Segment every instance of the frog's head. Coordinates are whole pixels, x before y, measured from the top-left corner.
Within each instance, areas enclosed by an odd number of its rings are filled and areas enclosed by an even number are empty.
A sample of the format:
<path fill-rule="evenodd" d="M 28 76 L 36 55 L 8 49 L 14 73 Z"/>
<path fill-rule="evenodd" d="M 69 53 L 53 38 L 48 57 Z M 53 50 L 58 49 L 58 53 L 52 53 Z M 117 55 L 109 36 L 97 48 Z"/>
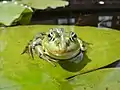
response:
<path fill-rule="evenodd" d="M 71 57 L 77 54 L 78 52 L 79 54 L 80 46 L 76 33 L 71 31 L 67 32 L 65 32 L 63 28 L 53 28 L 55 29 L 50 29 L 49 33 L 47 35 L 43 41 L 43 46 L 46 51 L 49 55 L 54 57 L 57 58 L 57 57 L 60 58 L 65 58 L 63 59 L 70 57 Z"/>

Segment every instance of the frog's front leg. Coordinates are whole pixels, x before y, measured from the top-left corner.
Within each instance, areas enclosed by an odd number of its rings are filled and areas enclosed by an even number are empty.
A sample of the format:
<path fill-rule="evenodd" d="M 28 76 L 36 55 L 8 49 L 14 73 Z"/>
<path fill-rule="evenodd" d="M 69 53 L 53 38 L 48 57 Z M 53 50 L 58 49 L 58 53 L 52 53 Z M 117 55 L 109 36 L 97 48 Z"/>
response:
<path fill-rule="evenodd" d="M 53 61 L 49 58 L 45 56 L 47 55 L 39 55 L 39 57 L 45 60 L 55 67 L 57 66 L 52 62 Z"/>
<path fill-rule="evenodd" d="M 80 49 L 82 52 L 86 51 L 87 48 L 86 47 L 84 43 L 81 39 L 78 39 L 80 45 Z"/>
<path fill-rule="evenodd" d="M 84 53 L 86 50 L 87 49 L 84 43 L 81 39 L 78 39 L 80 45 L 80 49 L 79 56 L 80 60 L 82 60 L 84 56 Z"/>
<path fill-rule="evenodd" d="M 50 59 L 52 58 L 49 58 L 45 53 L 45 49 L 44 51 L 41 45 L 39 45 L 35 47 L 36 51 L 36 52 L 40 58 L 44 59 L 45 60 L 54 66 L 57 66 L 51 61 L 54 61 Z"/>

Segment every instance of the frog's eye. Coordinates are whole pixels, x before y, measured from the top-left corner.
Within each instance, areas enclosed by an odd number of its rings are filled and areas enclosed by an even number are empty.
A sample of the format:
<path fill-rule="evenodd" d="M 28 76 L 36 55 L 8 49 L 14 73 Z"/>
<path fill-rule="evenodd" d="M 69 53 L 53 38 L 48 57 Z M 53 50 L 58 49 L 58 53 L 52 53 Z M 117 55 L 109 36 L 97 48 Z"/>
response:
<path fill-rule="evenodd" d="M 48 38 L 51 38 L 51 36 L 52 35 L 48 34 Z"/>
<path fill-rule="evenodd" d="M 53 42 L 54 38 L 54 33 L 52 32 L 51 31 L 48 35 L 49 40 L 51 41 L 52 40 Z"/>
<path fill-rule="evenodd" d="M 73 40 L 77 38 L 77 37 L 76 33 L 72 32 L 71 33 L 71 39 Z"/>
<path fill-rule="evenodd" d="M 51 31 L 52 32 L 48 33 L 48 37 L 50 38 L 54 36 L 54 33 Z"/>
<path fill-rule="evenodd" d="M 52 32 L 51 34 L 50 32 L 48 35 L 49 38 L 52 38 L 53 36 Z"/>

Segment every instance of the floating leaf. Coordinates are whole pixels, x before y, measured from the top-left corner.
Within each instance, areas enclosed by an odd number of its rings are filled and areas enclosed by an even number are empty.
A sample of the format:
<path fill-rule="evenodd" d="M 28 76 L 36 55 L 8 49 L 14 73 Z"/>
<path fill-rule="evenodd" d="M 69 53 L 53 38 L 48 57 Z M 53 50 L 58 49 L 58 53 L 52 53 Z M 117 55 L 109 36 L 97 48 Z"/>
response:
<path fill-rule="evenodd" d="M 68 5 L 70 3 L 68 1 L 58 0 L 21 0 L 21 4 L 22 3 L 26 4 L 34 8 L 39 9 L 45 9 L 49 7 L 54 8 L 59 7 L 63 7 Z"/>
<path fill-rule="evenodd" d="M 8 80 L 10 79 L 3 77 L 5 76 L 0 75 L 0 90 L 20 90 L 22 88 L 19 86 L 20 85 L 15 82 L 11 80 Z M 1 73 L 0 72 L 0 74 L 1 74 Z"/>
<path fill-rule="evenodd" d="M 110 68 L 112 69 L 107 69 L 99 70 L 92 72 L 88 73 L 75 77 L 75 78 L 68 81 L 68 85 L 69 83 L 70 85 L 73 89 L 74 90 L 119 90 L 120 88 L 120 77 L 119 79 L 120 73 L 120 69 L 118 68 Z"/>
<path fill-rule="evenodd" d="M 72 90 L 76 87 L 74 87 L 69 83 L 65 81 L 65 78 L 80 72 L 84 72 L 102 67 L 116 61 L 120 58 L 119 51 L 120 53 L 120 38 L 119 40 L 120 32 L 116 30 L 107 29 L 109 30 L 104 29 L 100 29 L 92 27 L 87 27 L 67 26 L 47 25 L 32 25 L 30 26 L 20 26 L 5 28 L 1 28 L 0 31 L 0 62 L 3 61 L 0 64 L 0 73 L 3 73 L 4 77 L 17 83 L 21 89 L 19 90 L 31 90 L 35 89 L 46 90 L 50 89 L 55 90 Z M 68 61 L 67 61 L 63 63 L 59 63 L 58 62 L 57 67 L 53 67 L 51 64 L 44 60 L 37 57 L 39 56 L 35 55 L 35 59 L 33 60 L 30 56 L 26 54 L 22 55 L 21 54 L 24 48 L 27 44 L 33 37 L 33 36 L 39 32 L 46 32 L 50 29 L 48 28 L 53 28 L 55 27 L 61 27 L 66 28 L 64 29 L 68 31 L 70 30 L 74 30 L 80 38 L 84 40 L 87 44 L 88 42 L 87 48 L 88 48 L 84 58 L 82 62 L 76 63 L 72 63 Z M 94 78 L 94 75 L 93 77 L 90 78 Z"/>
<path fill-rule="evenodd" d="M 92 28 L 87 27 L 83 27 L 83 28 L 76 27 L 75 30 L 82 39 L 88 43 L 89 43 L 88 48 L 86 55 L 90 61 L 84 68 L 81 72 L 92 70 L 95 70 L 93 69 L 99 68 L 112 63 L 118 60 L 119 58 L 120 60 L 120 56 L 119 54 L 120 50 L 117 48 L 120 48 L 120 38 L 119 40 L 120 31 L 109 29 L 103 29 L 91 27 Z"/>
<path fill-rule="evenodd" d="M 22 4 L 18 4 L 16 1 L 15 3 L 11 2 L 5 2 L 7 3 L 0 2 L 0 13 L 1 11 L 0 16 L 0 24 L 2 24 L 6 26 L 9 26 L 17 22 L 19 22 L 21 24 L 28 24 L 30 21 L 32 14 L 32 10 L 30 8 L 26 7 L 25 8 Z"/>

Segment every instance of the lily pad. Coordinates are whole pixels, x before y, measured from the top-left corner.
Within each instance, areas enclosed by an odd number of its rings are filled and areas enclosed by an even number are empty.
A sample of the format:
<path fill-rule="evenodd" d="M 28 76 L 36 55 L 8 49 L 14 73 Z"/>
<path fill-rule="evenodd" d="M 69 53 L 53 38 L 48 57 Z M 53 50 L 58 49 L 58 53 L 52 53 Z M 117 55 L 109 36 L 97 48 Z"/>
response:
<path fill-rule="evenodd" d="M 14 2 L 9 2 L 5 1 L 7 2 L 0 2 L 0 13 L 1 11 L 0 16 L 0 24 L 2 24 L 6 26 L 9 26 L 13 24 L 17 24 L 15 23 L 18 22 L 21 24 L 28 24 L 29 23 L 32 16 L 32 10 L 30 8 L 26 7 L 25 7 L 21 4 L 16 3 L 18 2 L 12 3 Z"/>
<path fill-rule="evenodd" d="M 109 64 L 116 61 L 120 58 L 119 51 L 120 53 L 120 38 L 119 40 L 120 32 L 116 30 L 107 29 L 109 30 L 104 29 L 100 29 L 93 27 L 87 27 L 67 26 L 47 25 L 32 25 L 30 26 L 20 26 L 4 28 L 0 28 L 0 73 L 3 73 L 3 76 L 9 80 L 11 80 L 19 85 L 18 87 L 22 87 L 21 88 L 17 90 L 31 90 L 35 89 L 46 90 L 50 89 L 55 90 L 73 90 L 73 86 L 69 83 L 65 81 L 65 77 L 66 78 L 77 73 L 84 72 L 91 70 L 97 69 L 98 68 Z M 84 40 L 87 44 L 88 42 L 87 48 L 88 48 L 84 58 L 80 63 L 72 63 L 66 62 L 57 64 L 57 67 L 54 67 L 49 63 L 35 55 L 35 59 L 33 60 L 30 56 L 26 54 L 22 55 L 21 54 L 24 48 L 27 44 L 33 37 L 33 36 L 39 32 L 45 32 L 49 30 L 49 28 L 53 28 L 56 27 L 61 27 L 66 28 L 64 29 L 68 31 L 70 30 L 74 30 L 80 38 Z M 94 78 L 94 77 L 95 76 L 91 77 Z"/>
<path fill-rule="evenodd" d="M 20 2 L 28 5 L 34 8 L 39 9 L 45 9 L 49 7 L 54 8 L 67 6 L 69 3 L 68 1 L 58 0 L 20 0 Z"/>
<path fill-rule="evenodd" d="M 0 90 L 17 90 L 15 89 L 20 90 L 20 88 L 21 88 L 19 84 L 13 81 L 8 79 L 5 77 L 0 73 Z"/>
<path fill-rule="evenodd" d="M 119 79 L 120 73 L 120 69 L 118 68 L 112 68 L 108 69 L 105 69 L 99 70 L 92 72 L 82 75 L 78 76 L 73 79 L 72 79 L 65 83 L 69 83 L 70 85 L 73 89 L 74 90 L 119 90 L 120 88 L 120 77 Z"/>
<path fill-rule="evenodd" d="M 119 31 L 112 29 L 105 28 L 103 29 L 91 27 L 86 27 L 78 28 L 80 27 L 75 27 L 75 31 L 78 33 L 79 37 L 81 37 L 85 42 L 89 43 L 87 52 L 86 54 L 91 61 L 84 67 L 85 68 L 80 71 L 83 72 L 96 69 L 97 68 L 102 67 L 106 65 L 110 64 L 118 60 L 119 58 L 120 60 L 120 54 L 119 56 L 120 50 L 117 48 L 120 48 L 120 38 L 119 40 L 120 31 Z"/>

